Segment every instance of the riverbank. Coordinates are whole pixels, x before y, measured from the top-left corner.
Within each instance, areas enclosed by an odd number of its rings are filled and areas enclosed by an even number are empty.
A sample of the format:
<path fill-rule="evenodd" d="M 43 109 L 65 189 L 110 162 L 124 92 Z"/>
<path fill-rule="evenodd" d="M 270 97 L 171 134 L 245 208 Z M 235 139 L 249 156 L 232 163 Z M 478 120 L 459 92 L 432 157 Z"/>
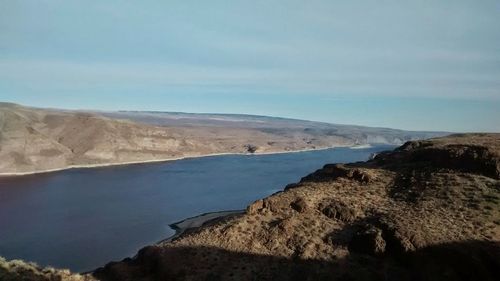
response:
<path fill-rule="evenodd" d="M 204 213 L 193 217 L 187 218 L 178 222 L 168 225 L 177 233 L 165 239 L 158 242 L 158 244 L 169 242 L 180 236 L 189 230 L 193 230 L 202 226 L 207 223 L 237 215 L 243 214 L 246 210 L 229 210 L 225 211 L 220 211 Z"/>
<path fill-rule="evenodd" d="M 165 239 L 161 240 L 154 244 L 159 245 L 163 243 L 168 243 L 179 237 L 185 233 L 196 229 L 202 227 L 208 223 L 231 218 L 235 216 L 244 214 L 246 210 L 228 210 L 226 211 L 218 211 L 205 213 L 192 217 L 187 218 L 175 223 L 170 224 L 169 227 L 175 231 L 175 234 Z M 81 272 L 78 274 L 88 275 L 92 274 L 96 269 L 94 270 Z M 1 262 L 1 256 L 0 259 Z"/>
<path fill-rule="evenodd" d="M 475 134 L 463 134 L 434 140 L 410 142 L 398 149 L 381 154 L 370 162 L 358 162 L 347 165 L 329 165 L 301 178 L 300 183 L 251 204 L 245 214 L 215 223 L 208 223 L 190 233 L 181 236 L 171 242 L 142 248 L 135 258 L 108 264 L 94 273 L 95 277 L 108 281 L 137 280 L 210 280 L 312 280 L 337 279 L 362 280 L 366 279 L 383 280 L 389 276 L 397 280 L 497 280 L 500 266 L 500 235 L 497 222 L 500 208 L 498 184 L 500 179 L 499 161 L 500 151 L 499 135 Z"/>
<path fill-rule="evenodd" d="M 268 155 L 288 153 L 295 153 L 313 151 L 318 151 L 336 148 L 345 148 L 345 147 L 354 149 L 363 148 L 358 145 L 354 146 L 338 145 L 336 146 L 324 147 L 307 149 L 295 150 L 273 151 L 269 151 L 250 153 L 234 153 L 230 152 L 226 153 L 215 153 L 207 154 L 193 155 L 178 157 L 174 157 L 158 159 L 144 160 L 122 162 L 104 163 L 94 164 L 72 165 L 65 167 L 43 170 L 32 171 L 26 172 L 14 172 L 0 173 L 0 178 L 5 177 L 12 177 L 32 175 L 50 173 L 73 169 L 83 169 L 105 167 L 109 167 L 127 165 L 135 165 L 153 163 L 157 163 L 181 160 L 215 156 L 234 155 Z"/>
<path fill-rule="evenodd" d="M 374 151 L 387 150 L 387 145 L 366 150 L 360 150 L 344 148 L 263 156 L 243 155 L 211 157 L 148 165 L 133 165 L 117 168 L 84 169 L 64 171 L 45 176 L 12 177 L 0 180 L 0 212 L 10 216 L 0 218 L 0 229 L 6 229 L 0 242 L 1 254 L 9 259 L 19 258 L 61 268 L 68 268 L 75 272 L 86 272 L 111 261 L 133 256 L 137 250 L 147 245 L 153 245 L 176 234 L 168 225 L 206 212 L 243 209 L 252 202 L 281 190 L 288 184 L 300 180 L 300 176 L 322 167 L 327 163 L 338 162 L 345 163 L 366 160 Z M 220 221 L 206 223 L 206 225 L 217 225 L 225 221 L 222 217 Z M 190 236 L 198 232 L 197 228 L 181 236 Z M 21 252 L 18 245 L 33 245 Z M 97 231 L 88 225 L 100 225 L 101 229 Z M 49 246 L 37 241 L 51 241 Z M 204 221 L 210 218 L 205 216 Z"/>

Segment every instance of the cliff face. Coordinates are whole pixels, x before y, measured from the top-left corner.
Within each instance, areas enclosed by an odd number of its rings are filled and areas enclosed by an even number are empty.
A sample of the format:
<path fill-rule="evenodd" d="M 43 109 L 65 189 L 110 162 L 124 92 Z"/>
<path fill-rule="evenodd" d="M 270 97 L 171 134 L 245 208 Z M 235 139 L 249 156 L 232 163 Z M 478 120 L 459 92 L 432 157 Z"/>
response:
<path fill-rule="evenodd" d="M 285 190 L 250 205 L 244 215 L 213 221 L 170 242 L 147 247 L 141 250 L 135 258 L 109 264 L 94 273 L 100 280 L 349 280 L 497 280 L 500 270 L 500 134 L 471 134 L 421 141 L 409 142 L 394 151 L 379 154 L 373 160 L 345 165 L 329 165 L 305 177 L 298 183 L 287 186 Z"/>
<path fill-rule="evenodd" d="M 363 144 L 376 139 L 391 143 L 414 138 L 425 138 L 443 133 L 408 132 L 398 130 L 336 125 L 314 122 L 277 118 L 247 116 L 152 113 L 102 113 L 30 108 L 12 104 L 0 103 L 0 174 L 32 172 L 66 168 L 72 166 L 99 165 L 171 159 L 221 153 L 258 153 L 291 151 Z"/>

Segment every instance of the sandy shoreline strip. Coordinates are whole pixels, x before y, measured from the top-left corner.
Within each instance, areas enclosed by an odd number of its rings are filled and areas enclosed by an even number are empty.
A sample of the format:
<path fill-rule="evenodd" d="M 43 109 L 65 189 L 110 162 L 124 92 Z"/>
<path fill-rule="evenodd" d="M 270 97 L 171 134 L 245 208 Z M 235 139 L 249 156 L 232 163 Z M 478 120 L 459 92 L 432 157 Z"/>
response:
<path fill-rule="evenodd" d="M 207 222 L 218 219 L 227 217 L 229 216 L 243 214 L 246 210 L 228 210 L 222 211 L 210 212 L 201 214 L 194 217 L 187 218 L 178 222 L 169 225 L 176 233 L 169 237 L 158 242 L 157 244 L 169 242 L 176 238 L 180 236 L 188 230 L 198 228 L 202 226 Z"/>
<path fill-rule="evenodd" d="M 96 164 L 72 165 L 65 167 L 43 170 L 34 171 L 26 172 L 18 172 L 0 173 L 0 177 L 9 177 L 31 175 L 55 172 L 72 169 L 79 169 L 92 168 L 105 167 L 127 165 L 143 164 L 152 163 L 165 162 L 188 159 L 207 157 L 215 156 L 234 155 L 246 155 L 250 156 L 255 155 L 270 155 L 274 154 L 295 153 L 313 151 L 318 151 L 336 148 L 350 148 L 355 149 L 359 147 L 361 148 L 365 148 L 367 147 L 353 146 L 347 146 L 340 145 L 328 147 L 316 148 L 298 150 L 284 151 L 272 151 L 249 153 L 217 153 L 186 156 L 166 158 L 159 159 L 145 160 L 122 162 L 104 163 Z"/>

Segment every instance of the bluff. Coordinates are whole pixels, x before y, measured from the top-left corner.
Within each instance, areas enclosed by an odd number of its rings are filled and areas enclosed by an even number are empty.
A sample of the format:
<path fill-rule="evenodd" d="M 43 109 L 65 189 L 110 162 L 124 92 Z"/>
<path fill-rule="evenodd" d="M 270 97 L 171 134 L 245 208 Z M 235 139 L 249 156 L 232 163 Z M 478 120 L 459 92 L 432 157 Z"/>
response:
<path fill-rule="evenodd" d="M 204 226 L 188 232 L 173 241 L 145 247 L 133 258 L 110 263 L 94 272 L 96 278 L 107 281 L 116 280 L 496 280 L 500 274 L 500 134 L 463 134 L 429 140 L 408 142 L 393 151 L 381 153 L 369 161 L 343 165 L 331 164 L 303 178 L 300 182 L 288 185 L 285 190 L 253 203 L 244 214 L 207 222 Z"/>
<path fill-rule="evenodd" d="M 281 152 L 375 143 L 384 143 L 397 144 L 405 140 L 426 138 L 445 134 L 437 132 L 413 132 L 390 129 L 340 125 L 300 120 L 246 115 L 172 113 L 158 112 L 113 112 L 75 111 L 55 109 L 42 109 L 0 102 L 0 175 L 29 173 L 83 166 L 122 164 L 136 162 L 157 161 L 224 153 L 258 153 Z"/>

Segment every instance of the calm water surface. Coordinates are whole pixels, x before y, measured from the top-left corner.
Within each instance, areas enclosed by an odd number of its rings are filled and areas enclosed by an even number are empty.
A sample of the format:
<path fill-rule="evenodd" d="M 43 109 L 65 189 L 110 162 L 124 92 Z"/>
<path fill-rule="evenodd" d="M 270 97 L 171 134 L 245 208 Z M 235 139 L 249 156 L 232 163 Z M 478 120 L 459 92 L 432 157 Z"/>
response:
<path fill-rule="evenodd" d="M 387 145 L 363 149 L 338 148 L 326 150 L 283 154 L 246 156 L 242 155 L 216 156 L 159 163 L 84 169 L 75 169 L 46 174 L 11 178 L 0 178 L 0 255 L 10 259 L 18 258 L 36 262 L 42 265 L 49 265 L 80 271 L 92 270 L 112 260 L 120 260 L 128 256 L 133 256 L 140 248 L 168 237 L 175 232 L 167 226 L 177 221 L 206 212 L 245 208 L 249 203 L 283 189 L 286 184 L 299 181 L 301 177 L 329 163 L 352 162 L 367 159 L 371 153 L 392 148 Z"/>

